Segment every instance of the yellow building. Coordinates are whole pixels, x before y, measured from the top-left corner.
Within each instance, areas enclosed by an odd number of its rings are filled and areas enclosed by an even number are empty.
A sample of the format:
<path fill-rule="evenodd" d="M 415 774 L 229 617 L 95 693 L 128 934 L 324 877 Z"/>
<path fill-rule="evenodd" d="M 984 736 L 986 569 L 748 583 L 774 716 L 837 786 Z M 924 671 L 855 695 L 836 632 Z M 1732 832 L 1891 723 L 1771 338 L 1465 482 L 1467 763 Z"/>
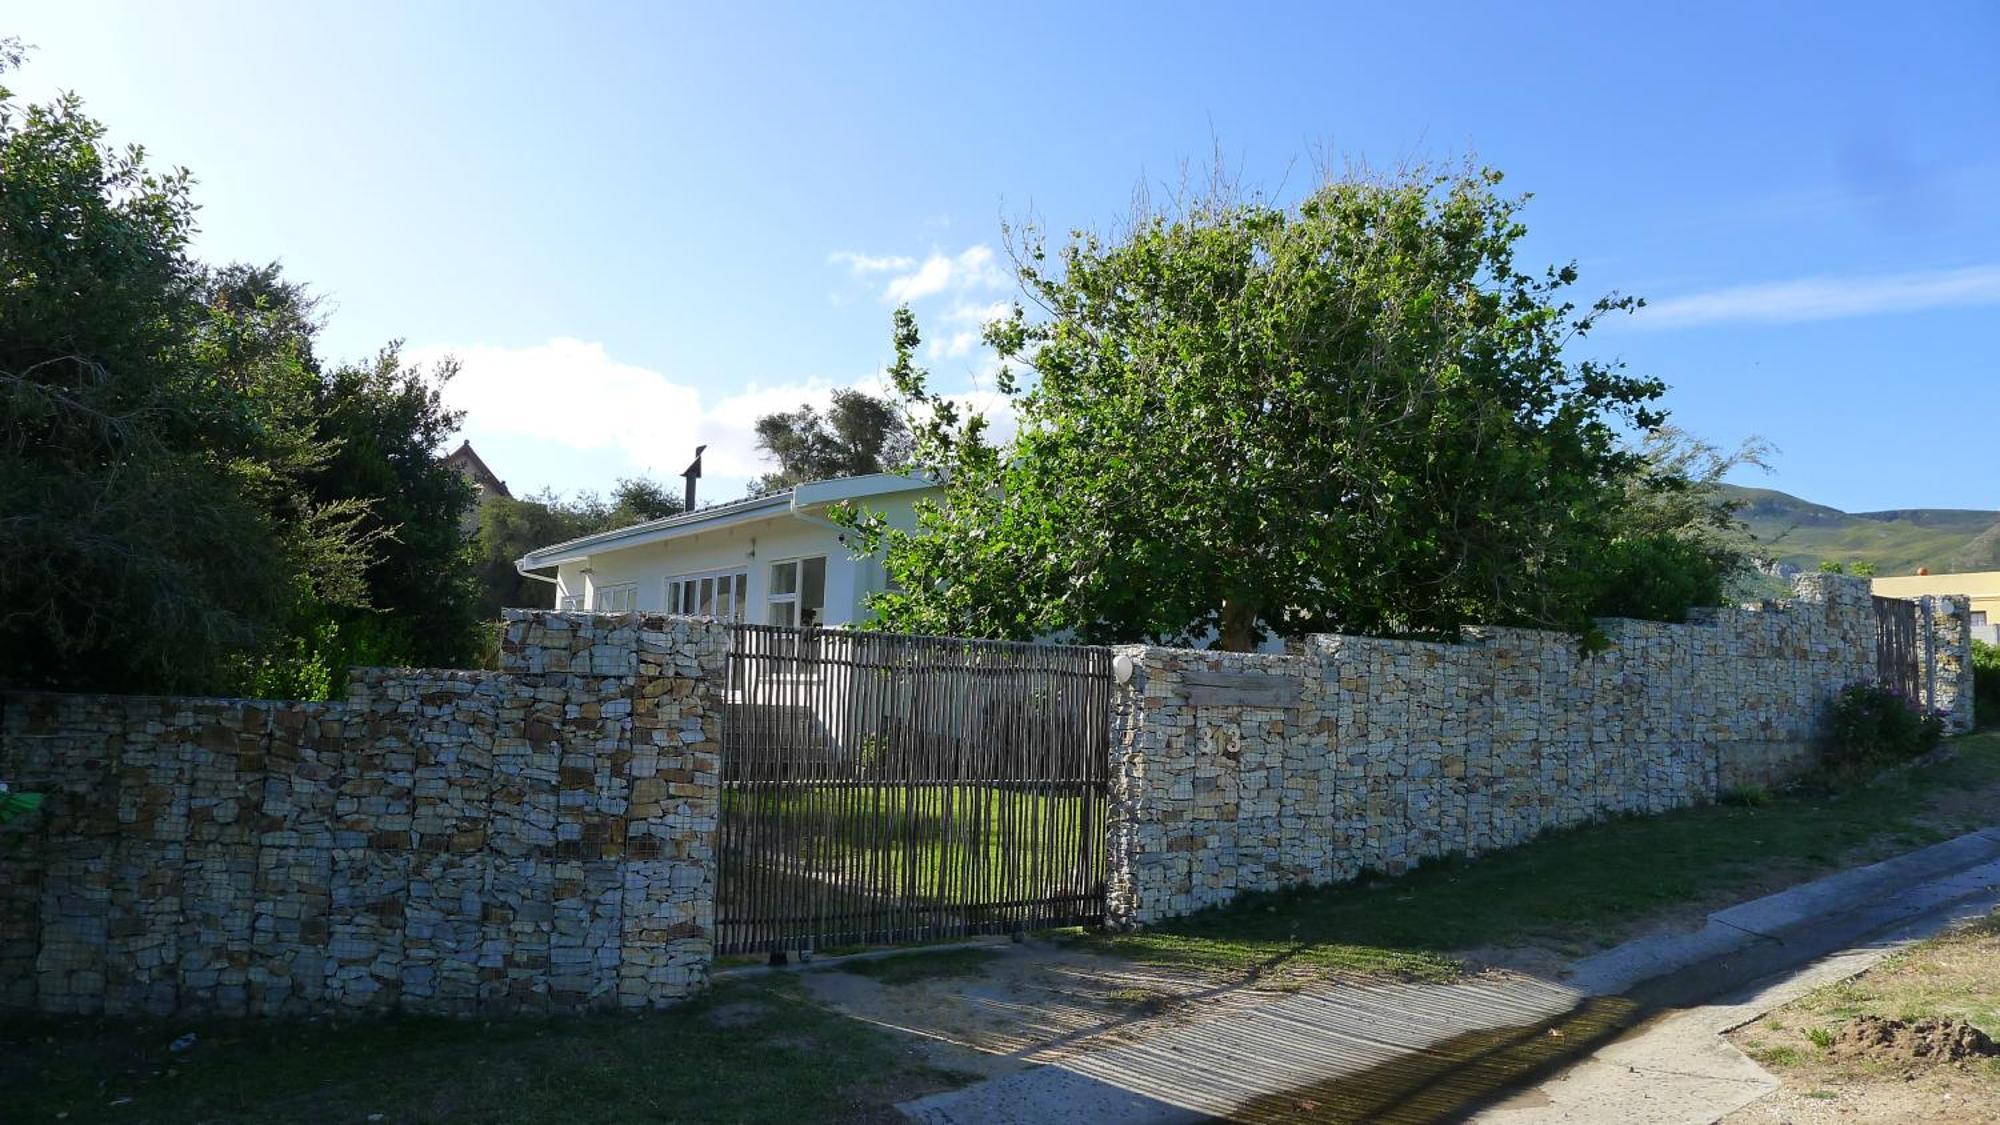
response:
<path fill-rule="evenodd" d="M 1996 643 L 1996 634 L 2000 634 L 2000 571 L 1960 573 L 1873 578 L 1872 591 L 1877 596 L 1911 599 L 1926 595 L 1963 594 L 1971 597 L 1973 637 L 1991 643 Z"/>

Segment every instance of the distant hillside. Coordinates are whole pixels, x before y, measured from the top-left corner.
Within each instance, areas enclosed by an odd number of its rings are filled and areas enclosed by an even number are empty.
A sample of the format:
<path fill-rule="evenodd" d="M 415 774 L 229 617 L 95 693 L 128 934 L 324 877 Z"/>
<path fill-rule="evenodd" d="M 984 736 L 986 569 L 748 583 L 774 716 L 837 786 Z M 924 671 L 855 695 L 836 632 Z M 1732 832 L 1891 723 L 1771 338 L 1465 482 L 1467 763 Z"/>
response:
<path fill-rule="evenodd" d="M 1912 509 L 1851 514 L 1779 491 L 1724 485 L 1726 494 L 1745 503 L 1738 514 L 1747 526 L 1756 552 L 1807 570 L 1816 569 L 1822 560 L 1873 563 L 1882 576 L 1912 574 L 1922 565 L 1937 573 L 2000 568 L 2000 511 L 1952 509 Z"/>

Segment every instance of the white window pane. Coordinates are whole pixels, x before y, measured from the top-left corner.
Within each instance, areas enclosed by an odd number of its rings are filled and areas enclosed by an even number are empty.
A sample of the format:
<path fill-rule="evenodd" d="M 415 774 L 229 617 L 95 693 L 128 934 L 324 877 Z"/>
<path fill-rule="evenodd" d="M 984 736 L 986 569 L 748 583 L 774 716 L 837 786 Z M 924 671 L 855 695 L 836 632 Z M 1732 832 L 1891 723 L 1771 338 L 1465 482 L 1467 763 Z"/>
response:
<path fill-rule="evenodd" d="M 732 615 L 732 620 L 743 621 L 746 616 L 747 575 L 739 574 L 735 586 L 735 594 Z"/>
<path fill-rule="evenodd" d="M 769 611 L 769 624 L 783 626 L 791 626 L 795 624 L 794 612 L 796 603 L 789 601 L 770 602 Z"/>
<path fill-rule="evenodd" d="M 798 590 L 798 563 L 794 561 L 773 564 L 771 571 L 771 584 L 770 595 L 775 596 L 796 594 Z"/>
<path fill-rule="evenodd" d="M 801 562 L 802 575 L 800 598 L 800 619 L 802 624 L 818 625 L 824 623 L 826 563 L 825 557 L 806 559 Z"/>
<path fill-rule="evenodd" d="M 714 578 L 706 578 L 701 580 L 698 598 L 698 614 L 703 615 L 713 614 Z"/>

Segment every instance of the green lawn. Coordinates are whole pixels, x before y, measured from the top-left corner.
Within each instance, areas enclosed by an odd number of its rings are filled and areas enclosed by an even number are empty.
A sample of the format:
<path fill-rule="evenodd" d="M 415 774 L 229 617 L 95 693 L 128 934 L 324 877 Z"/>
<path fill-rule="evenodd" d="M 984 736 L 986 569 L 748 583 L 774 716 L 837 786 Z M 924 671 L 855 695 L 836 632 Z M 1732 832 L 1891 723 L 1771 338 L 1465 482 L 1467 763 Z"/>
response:
<path fill-rule="evenodd" d="M 468 1021 L 405 1018 L 353 1023 L 132 1023 L 92 1020 L 24 1020 L 0 1024 L 0 1120 L 15 1122 L 219 1123 L 382 1122 L 775 1122 L 889 1120 L 894 1101 L 958 1084 L 965 1078 L 930 1069 L 885 1032 L 809 1004 L 793 977 L 779 975 L 723 985 L 697 1001 L 663 1012 L 554 1020 Z M 197 1034 L 191 1049 L 170 1053 L 168 1044 L 188 1030 Z"/>
<path fill-rule="evenodd" d="M 732 839 L 745 840 L 742 870 L 763 866 L 794 874 L 804 871 L 860 893 L 926 901 L 990 903 L 1016 901 L 1064 885 L 1081 893 L 1089 882 L 1102 880 L 1104 810 L 1102 797 L 1050 795 L 977 785 L 935 785 L 908 789 L 889 782 L 882 787 L 788 786 L 782 789 L 730 789 L 725 792 L 724 812 Z"/>
<path fill-rule="evenodd" d="M 1227 905 L 1136 933 L 1081 935 L 1077 941 L 1101 951 L 1145 961 L 1237 973 L 1393 972 L 1428 979 L 1456 972 L 1454 952 L 1492 946 L 1545 945 L 1565 954 L 1583 953 L 1614 942 L 1675 908 L 1720 906 L 1848 864 L 1877 859 L 2000 821 L 2000 732 L 1957 739 L 1950 760 L 1846 787 L 1799 786 L 1755 807 L 1716 805 L 1603 823 L 1546 835 L 1528 844 L 1472 860 L 1443 860 L 1398 878 L 1372 878 L 1328 888 L 1249 896 Z"/>

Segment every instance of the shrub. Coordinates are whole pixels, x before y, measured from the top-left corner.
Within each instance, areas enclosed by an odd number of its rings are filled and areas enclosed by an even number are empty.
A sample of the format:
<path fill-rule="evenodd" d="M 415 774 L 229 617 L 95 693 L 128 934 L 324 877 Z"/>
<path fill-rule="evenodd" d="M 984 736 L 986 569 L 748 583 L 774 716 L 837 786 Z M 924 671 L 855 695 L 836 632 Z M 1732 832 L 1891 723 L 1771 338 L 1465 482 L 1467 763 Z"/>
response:
<path fill-rule="evenodd" d="M 1972 645 L 1972 660 L 1974 668 L 1976 721 L 1980 727 L 2000 724 L 2000 647 L 1975 640 Z"/>
<path fill-rule="evenodd" d="M 1856 683 L 1843 689 L 1833 702 L 1828 725 L 1826 763 L 1835 767 L 1878 759 L 1912 757 L 1936 745 L 1944 730 L 1943 717 L 1925 710 L 1892 689 L 1873 683 Z"/>
<path fill-rule="evenodd" d="M 1739 783 L 1730 787 L 1720 795 L 1719 800 L 1721 804 L 1753 808 L 1768 805 L 1772 799 L 1770 792 L 1763 786 L 1751 783 Z"/>
<path fill-rule="evenodd" d="M 0 824 L 4 824 L 30 812 L 39 806 L 43 799 L 40 793 L 12 792 L 6 782 L 0 780 Z"/>

